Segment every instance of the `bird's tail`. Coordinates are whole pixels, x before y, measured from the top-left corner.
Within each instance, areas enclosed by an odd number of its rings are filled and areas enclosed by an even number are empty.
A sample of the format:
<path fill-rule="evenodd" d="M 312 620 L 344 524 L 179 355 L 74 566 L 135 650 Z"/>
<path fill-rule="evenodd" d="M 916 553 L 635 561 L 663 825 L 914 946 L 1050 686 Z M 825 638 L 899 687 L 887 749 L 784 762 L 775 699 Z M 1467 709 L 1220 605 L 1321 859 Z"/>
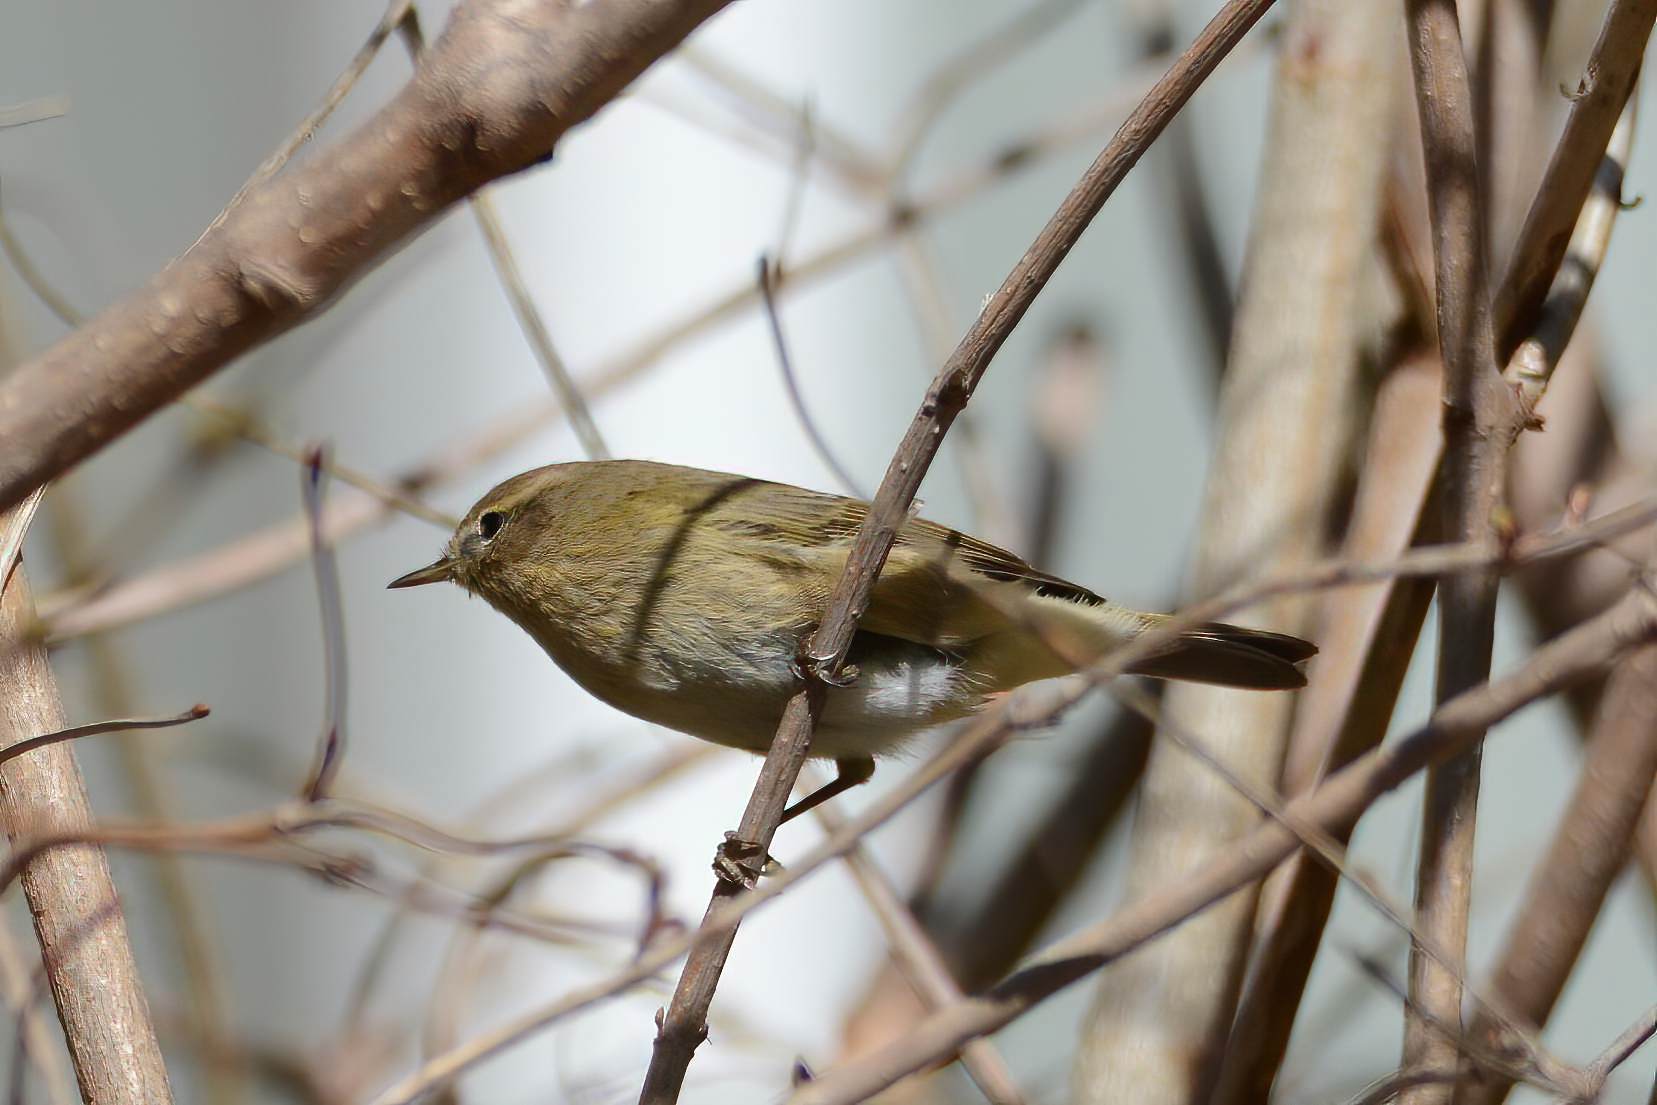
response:
<path fill-rule="evenodd" d="M 1166 649 L 1131 666 L 1129 672 L 1153 677 L 1250 689 L 1274 690 L 1299 688 L 1307 684 L 1302 665 L 1318 651 L 1314 644 L 1294 636 L 1222 623 L 1205 623 L 1169 639 Z"/>

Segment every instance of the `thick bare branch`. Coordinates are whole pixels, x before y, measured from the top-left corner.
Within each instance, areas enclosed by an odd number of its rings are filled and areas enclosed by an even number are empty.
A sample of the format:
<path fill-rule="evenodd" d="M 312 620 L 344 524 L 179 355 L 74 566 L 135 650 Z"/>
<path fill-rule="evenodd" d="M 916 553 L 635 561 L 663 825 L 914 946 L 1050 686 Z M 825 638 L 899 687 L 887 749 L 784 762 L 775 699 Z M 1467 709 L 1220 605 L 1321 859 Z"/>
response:
<path fill-rule="evenodd" d="M 22 876 L 46 970 L 84 1100 L 90 1105 L 171 1101 L 168 1080 L 127 936 L 125 922 L 103 852 L 86 846 L 59 850 L 31 861 Z M 35 616 L 23 570 L 20 566 L 0 580 L 0 745 L 6 746 L 65 728 L 61 701 L 42 646 L 25 642 Z M 11 838 L 52 830 L 81 831 L 91 824 L 92 814 L 78 766 L 68 745 L 56 742 L 0 765 L 0 815 Z M 19 521 L 16 511 L 0 516 L 0 532 Z"/>
<path fill-rule="evenodd" d="M 1365 263 L 1379 212 L 1385 145 L 1374 141 L 1391 109 L 1396 55 L 1380 46 L 1401 36 L 1401 17 L 1390 4 L 1305 0 L 1293 8 L 1275 74 L 1268 146 L 1220 403 L 1191 584 L 1197 595 L 1210 595 L 1249 575 L 1291 573 L 1321 555 L 1351 433 L 1356 432 Z M 1234 1015 L 1255 913 L 1255 894 L 1245 891 L 1102 974 L 1073 1068 L 1074 1098 L 1089 1105 L 1131 1100 L 1149 1105 L 1176 1105 L 1210 1098 Z M 1175 741 L 1153 743 L 1136 813 L 1127 881 L 1130 896 L 1141 897 L 1219 854 L 1261 817 L 1253 805 Z M 1163 703 L 1170 728 L 1204 734 L 1221 760 L 1257 787 L 1276 785 L 1297 698 L 1191 684 L 1173 684 Z M 1250 625 L 1307 635 L 1314 607 L 1307 596 L 1287 596 L 1249 611 Z"/>
<path fill-rule="evenodd" d="M 224 1030 L 236 1023 L 226 1000 L 220 941 L 209 909 L 178 856 L 157 855 L 148 866 L 164 913 L 163 927 L 175 961 L 181 968 L 185 1001 L 176 1018 L 185 1033 L 194 1037 Z M 150 821 L 170 820 L 176 808 L 169 780 L 159 769 L 162 757 L 155 741 L 127 740 L 114 743 L 116 766 L 136 815 Z M 138 699 L 133 689 L 133 675 L 116 639 L 101 636 L 86 643 L 81 658 L 90 686 L 89 704 L 98 714 L 115 716 L 133 714 Z M 75 480 L 55 485 L 46 524 L 49 549 L 67 578 L 85 578 L 89 573 L 87 517 Z M 243 1105 L 246 1088 L 236 1069 L 217 1063 L 203 1072 L 203 1105 Z M 165 1014 L 156 1027 L 164 1042 L 169 1034 Z"/>
<path fill-rule="evenodd" d="M 293 171 L 258 185 L 184 256 L 0 384 L 0 438 L 8 443 L 0 464 L 0 509 L 9 507 L 244 352 L 307 319 L 384 256 L 483 184 L 546 159 L 567 130 L 589 118 L 648 66 L 729 0 L 609 0 L 573 6 L 554 0 L 470 0 L 455 11 L 447 31 L 422 60 L 411 82 L 361 129 Z"/>
<path fill-rule="evenodd" d="M 1321 646 L 1317 669 L 1297 709 L 1283 776 L 1283 793 L 1298 795 L 1379 743 L 1389 723 L 1434 588 L 1431 579 L 1397 579 L 1324 596 L 1324 612 L 1316 638 Z M 1279 1070 L 1338 886 L 1336 873 L 1304 852 L 1291 858 L 1265 883 L 1257 924 L 1256 948 L 1224 1058 L 1215 1105 L 1243 1105 L 1266 1100 Z M 1411 542 L 1424 543 L 1423 531 L 1437 530 L 1428 495 L 1438 467 L 1441 433 L 1437 401 L 1441 387 L 1436 355 L 1420 356 L 1390 371 L 1376 399 L 1366 457 L 1342 554 L 1359 560 L 1400 555 Z M 1344 844 L 1348 834 L 1338 829 L 1333 835 Z"/>

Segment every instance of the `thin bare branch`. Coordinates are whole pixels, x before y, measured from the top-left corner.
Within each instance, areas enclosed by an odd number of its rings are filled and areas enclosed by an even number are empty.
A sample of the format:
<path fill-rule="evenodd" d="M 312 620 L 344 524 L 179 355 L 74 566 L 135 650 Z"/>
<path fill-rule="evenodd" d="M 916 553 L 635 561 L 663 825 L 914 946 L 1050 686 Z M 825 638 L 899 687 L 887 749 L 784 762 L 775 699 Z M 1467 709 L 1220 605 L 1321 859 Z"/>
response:
<path fill-rule="evenodd" d="M 845 1105 L 862 1100 L 941 1057 L 953 1054 L 965 1041 L 997 1030 L 1055 993 L 1262 876 L 1299 847 L 1299 839 L 1275 819 L 1260 824 L 1200 870 L 1091 927 L 1058 942 L 1024 968 L 984 994 L 927 1018 L 909 1035 L 866 1058 L 826 1072 L 790 1097 L 790 1105 Z M 1456 754 L 1483 737 L 1489 727 L 1525 706 L 1605 667 L 1627 651 L 1657 637 L 1657 596 L 1637 586 L 1612 610 L 1543 646 L 1515 673 L 1470 690 L 1441 705 L 1427 725 L 1356 760 L 1312 791 L 1290 801 L 1283 812 L 1298 823 L 1327 831 L 1355 819 L 1364 808 L 1428 764 Z"/>
<path fill-rule="evenodd" d="M 1085 5 L 1078 0 L 1037 0 L 933 71 L 899 113 L 895 139 L 885 172 L 888 182 L 907 180 L 913 161 L 936 122 L 955 101 L 962 91 L 1060 26 Z"/>
<path fill-rule="evenodd" d="M 847 494 L 860 499 L 868 498 L 827 441 L 807 406 L 794 369 L 782 328 L 773 289 L 775 271 L 769 258 L 762 256 L 757 264 L 757 278 L 779 366 L 792 405 L 814 449 Z"/>
<path fill-rule="evenodd" d="M 775 141 L 765 148 L 773 156 L 792 157 L 799 148 L 799 134 L 808 127 L 812 134 L 811 152 L 851 193 L 866 196 L 880 193 L 886 170 L 878 163 L 878 159 L 851 135 L 810 113 L 806 106 L 782 95 L 744 71 L 692 41 L 677 51 L 674 58 L 727 95 L 741 117 Z"/>
<path fill-rule="evenodd" d="M 572 991 L 558 1001 L 511 1020 L 427 1062 L 374 1100 L 373 1105 L 404 1105 L 562 1019 L 644 981 L 701 943 L 719 940 L 744 917 L 838 857 L 943 778 L 975 762 L 1020 728 L 1051 724 L 1097 683 L 1111 678 L 1192 625 L 1232 615 L 1252 602 L 1285 588 L 1322 588 L 1409 574 L 1433 575 L 1502 563 L 1519 554 L 1522 563 L 1581 550 L 1607 532 L 1657 519 L 1656 503 L 1638 512 L 1622 512 L 1543 538 L 1523 538 L 1498 548 L 1478 545 L 1418 550 L 1385 565 L 1358 566 L 1334 560 L 1302 572 L 1298 578 L 1238 586 L 1226 595 L 1196 605 L 1106 657 L 1084 677 L 1043 694 L 1030 687 L 1037 705 L 1018 709 L 1019 695 L 962 730 L 937 756 L 873 800 L 839 832 L 776 875 L 724 905 L 695 932 L 659 944 L 626 971 Z M 1616 608 L 1554 641 L 1502 690 L 1534 689 L 1512 709 L 1592 675 L 1639 642 L 1646 622 L 1627 620 L 1628 599 Z M 1364 772 L 1386 774 L 1402 747 L 1415 766 L 1353 808 L 1358 809 L 1426 763 L 1436 751 L 1399 743 L 1374 752 L 1361 764 Z M 1463 710 L 1422 731 L 1422 742 L 1453 742 L 1466 718 Z M 1331 794 L 1348 793 L 1349 777 L 1333 790 L 1321 787 L 1319 800 L 1332 802 Z M 1297 798 L 1287 812 L 1300 818 L 1307 807 Z M 1342 819 L 1332 814 L 1329 821 L 1307 820 L 1325 827 Z M 1576 659 L 1562 668 L 1553 662 L 1561 657 Z M 1576 643 L 1586 635 L 1593 648 Z M 1257 861 L 1239 852 L 1245 863 Z M 1267 859 L 1261 872 L 1277 861 Z M 1609 632 L 1617 641 L 1600 639 Z"/>
<path fill-rule="evenodd" d="M 1583 1096 L 1583 1100 L 1597 1100 L 1609 1075 L 1647 1042 L 1657 1036 L 1657 1004 L 1649 1008 L 1626 1029 L 1593 1061 L 1588 1070 L 1591 1082 L 1588 1093 Z"/>
<path fill-rule="evenodd" d="M 1657 769 L 1657 648 L 1646 648 L 1629 656 L 1615 669 L 1601 705 L 1576 790 L 1545 854 L 1536 862 L 1530 882 L 1492 971 L 1492 987 L 1529 1023 L 1544 1026 L 1577 961 L 1612 883 L 1624 868 L 1643 809 L 1649 802 Z M 1509 1083 L 1493 1078 L 1467 1090 L 1464 1105 L 1499 1105 L 1509 1090 Z M 1475 1016 L 1468 1033 L 1476 1040 L 1498 1040 L 1501 1031 L 1482 1014 Z"/>
<path fill-rule="evenodd" d="M 217 421 L 237 437 L 304 467 L 312 463 L 316 451 L 314 445 L 296 443 L 281 437 L 246 409 L 229 406 L 203 394 L 190 394 L 181 398 L 180 404 Z M 444 531 L 452 532 L 460 519 L 429 505 L 405 491 L 403 485 L 384 482 L 353 466 L 341 463 L 330 452 L 321 457 L 322 472 L 379 500 L 391 510 L 428 523 Z"/>
<path fill-rule="evenodd" d="M 886 933 L 890 954 L 928 1010 L 943 1009 L 965 996 L 938 947 L 905 904 L 897 890 L 866 847 L 858 843 L 845 857 L 855 882 Z M 978 1040 L 962 1049 L 961 1060 L 970 1077 L 992 1105 L 1019 1105 L 1026 1100 L 999 1050 L 989 1040 Z M 816 807 L 815 816 L 831 834 L 843 828 L 846 820 L 827 805 Z"/>
<path fill-rule="evenodd" d="M 492 839 L 466 836 L 390 808 L 354 800 L 327 798 L 316 801 L 296 800 L 269 810 L 202 823 L 97 824 L 61 829 L 48 826 L 14 838 L 14 851 L 0 865 L 0 891 L 22 876 L 27 890 L 29 866 L 91 846 L 233 856 L 306 870 L 334 885 L 356 886 L 414 910 L 502 929 L 556 945 L 570 943 L 573 934 L 616 936 L 625 930 L 599 923 L 501 910 L 486 900 L 426 878 L 404 879 L 385 873 L 368 854 L 340 852 L 309 844 L 303 837 L 328 829 L 354 829 L 430 852 L 477 856 L 531 854 L 536 862 L 575 857 L 599 857 L 641 872 L 657 898 L 662 876 L 654 863 L 628 850 L 573 840 L 560 834 L 536 834 Z"/>
<path fill-rule="evenodd" d="M 1441 1085 L 1453 1086 L 1466 1076 L 1467 1072 L 1461 1069 L 1429 1070 L 1400 1070 L 1383 1077 L 1349 1100 L 1345 1105 L 1383 1105 L 1394 1100 L 1408 1090 L 1418 1086 Z"/>
<path fill-rule="evenodd" d="M 1595 177 L 1592 193 L 1587 197 L 1571 236 L 1559 271 L 1538 311 L 1534 327 L 1510 356 L 1503 375 L 1529 418 L 1534 419 L 1534 411 L 1578 324 L 1595 279 L 1607 255 L 1613 224 L 1623 205 L 1622 186 L 1635 131 L 1638 98 L 1637 91 L 1628 98 Z"/>
<path fill-rule="evenodd" d="M 342 764 L 346 741 L 345 730 L 348 683 L 347 679 L 343 608 L 336 560 L 332 546 L 325 540 L 322 519 L 324 501 L 323 472 L 325 450 L 319 447 L 313 450 L 311 462 L 301 473 L 301 488 L 309 530 L 310 548 L 322 625 L 325 683 L 324 720 L 313 766 L 301 790 L 307 801 L 316 802 L 329 795 Z"/>
<path fill-rule="evenodd" d="M 1444 467 L 1440 484 L 1444 534 L 1451 540 L 1471 540 L 1492 532 L 1509 450 L 1518 433 L 1515 402 L 1499 378 L 1493 333 L 1470 86 L 1454 0 L 1406 0 L 1410 52 L 1425 160 L 1433 244 L 1439 346 L 1444 368 Z M 1460 758 L 1431 768 L 1427 777 L 1421 856 L 1417 875 L 1416 908 L 1423 930 L 1458 958 L 1465 956 L 1480 770 L 1479 744 L 1474 741 Z M 1434 700 L 1443 703 L 1485 682 L 1489 676 L 1498 579 L 1492 574 L 1464 574 L 1440 581 L 1438 663 Z M 1457 1065 L 1455 1041 L 1430 1030 L 1421 1012 L 1460 1029 L 1461 987 L 1457 979 L 1415 946 L 1412 953 L 1403 1060 L 1404 1068 L 1448 1068 Z M 1404 1094 L 1409 1105 L 1449 1105 L 1451 1087 L 1422 1085 Z"/>
<path fill-rule="evenodd" d="M 198 704 L 178 715 L 114 719 L 70 727 L 24 739 L 8 745 L 0 750 L 0 764 L 38 748 L 100 734 L 141 730 L 150 730 L 174 727 L 207 717 L 211 711 L 206 705 Z"/>
<path fill-rule="evenodd" d="M 819 626 L 801 650 L 808 670 L 804 688 L 791 697 L 736 833 L 736 840 L 764 857 L 805 757 L 832 678 L 844 662 L 861 613 L 894 540 L 945 433 L 974 390 L 994 356 L 1116 186 L 1226 53 L 1266 11 L 1272 0 L 1231 0 L 1140 104 L 1073 189 L 987 304 L 956 350 L 939 371 L 895 455 L 857 535 Z M 733 930 L 698 948 L 687 961 L 673 999 L 660 1025 L 640 1098 L 641 1105 L 671 1105 L 676 1101 L 694 1051 L 705 1037 L 707 1013 L 735 935 Z M 721 877 L 716 886 L 707 917 L 740 892 L 740 884 Z"/>
<path fill-rule="evenodd" d="M 1633 87 L 1657 14 L 1657 0 L 1613 0 L 1571 107 L 1562 137 L 1554 150 L 1512 254 L 1512 258 L 1496 296 L 1494 315 L 1503 360 L 1536 326 L 1539 310 L 1564 260 L 1571 235 L 1592 188 L 1604 150 Z"/>
<path fill-rule="evenodd" d="M 599 819 L 652 792 L 716 750 L 703 742 L 689 742 L 665 754 L 638 774 L 630 774 L 611 787 L 601 787 L 577 810 L 564 816 L 546 835 L 550 838 L 574 838 L 586 832 Z M 410 917 L 406 911 L 394 913 L 376 936 L 350 989 L 340 1029 L 349 1038 L 361 1029 L 373 992 L 391 964 L 391 951 Z M 468 826 L 481 824 L 486 816 L 497 816 L 517 798 L 532 793 L 539 797 L 549 780 L 545 769 L 514 781 L 481 803 L 467 820 Z M 556 774 L 564 776 L 566 765 L 561 757 L 551 765 Z M 433 856 L 434 864 L 443 857 Z M 430 874 L 431 866 L 421 872 Z"/>
<path fill-rule="evenodd" d="M 530 293 L 506 233 L 490 188 L 484 188 L 473 194 L 468 202 L 481 231 L 495 270 L 523 333 L 570 422 L 577 439 L 589 459 L 608 459 L 611 455 L 581 391 L 552 341 L 550 332 Z M 398 28 L 412 58 L 418 63 L 426 47 L 416 8 L 408 2 L 405 16 L 399 20 Z"/>
<path fill-rule="evenodd" d="M 35 264 L 13 232 L 8 221 L 0 213 L 0 249 L 28 288 L 53 314 L 70 326 L 78 325 L 78 315 L 73 306 L 58 292 Z"/>

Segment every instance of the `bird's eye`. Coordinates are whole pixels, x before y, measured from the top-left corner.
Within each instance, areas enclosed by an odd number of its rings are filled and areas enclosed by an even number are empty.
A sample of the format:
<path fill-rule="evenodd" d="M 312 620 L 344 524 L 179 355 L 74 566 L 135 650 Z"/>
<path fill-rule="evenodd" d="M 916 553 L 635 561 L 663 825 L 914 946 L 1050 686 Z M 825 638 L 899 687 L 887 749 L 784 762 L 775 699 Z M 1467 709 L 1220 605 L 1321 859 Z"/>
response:
<path fill-rule="evenodd" d="M 497 511 L 488 511 L 480 516 L 477 523 L 477 531 L 480 538 L 486 542 L 492 540 L 504 525 L 507 517 L 502 513 Z"/>

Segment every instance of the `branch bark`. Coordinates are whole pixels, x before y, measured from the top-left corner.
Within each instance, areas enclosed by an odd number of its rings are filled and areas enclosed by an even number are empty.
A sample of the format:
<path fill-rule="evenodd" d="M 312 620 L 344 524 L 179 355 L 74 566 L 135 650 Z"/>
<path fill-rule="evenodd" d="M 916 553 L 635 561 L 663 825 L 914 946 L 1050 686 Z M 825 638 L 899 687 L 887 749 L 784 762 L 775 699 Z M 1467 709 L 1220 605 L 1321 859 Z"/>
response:
<path fill-rule="evenodd" d="M 1480 199 L 1471 93 L 1454 0 L 1407 0 L 1410 51 L 1426 166 L 1433 245 L 1439 345 L 1444 367 L 1445 454 L 1441 494 L 1444 534 L 1449 541 L 1480 540 L 1490 534 L 1504 482 L 1507 453 L 1520 430 L 1516 404 L 1498 372 L 1485 263 L 1484 215 Z M 1423 931 L 1455 957 L 1465 958 L 1480 768 L 1479 745 L 1472 741 L 1465 755 L 1429 771 L 1423 813 L 1423 840 L 1416 887 L 1416 907 Z M 1470 573 L 1441 581 L 1436 700 L 1443 703 L 1489 679 L 1498 580 L 1492 573 Z M 1406 1069 L 1454 1067 L 1458 1048 L 1436 1025 L 1461 1025 L 1461 984 L 1455 976 L 1412 944 L 1403 1065 Z M 1401 1099 L 1408 1105 L 1449 1103 L 1454 1086 L 1432 1083 L 1411 1088 Z"/>
<path fill-rule="evenodd" d="M 103 852 L 94 846 L 58 849 L 32 860 L 21 875 L 43 959 L 83 1099 L 89 1105 L 171 1102 L 167 1075 L 127 936 L 125 921 Z M 34 619 L 32 601 L 20 563 L 0 587 L 0 747 L 66 727 L 63 709 L 44 648 L 26 638 Z M 80 773 L 70 746 L 56 743 L 0 765 L 0 816 L 11 839 L 49 832 L 78 832 L 90 829 L 93 816 Z M 0 530 L 17 521 L 15 514 L 0 515 Z"/>
<path fill-rule="evenodd" d="M 552 0 L 469 0 L 456 10 L 444 35 L 422 59 L 412 80 L 362 128 L 298 168 L 255 187 L 188 251 L 149 281 L 0 383 L 0 510 L 9 508 L 247 350 L 306 320 L 398 246 L 485 183 L 544 161 L 567 130 L 591 117 L 646 68 L 730 0 L 612 0 L 574 5 Z"/>
<path fill-rule="evenodd" d="M 812 734 L 827 694 L 822 676 L 832 676 L 842 665 L 875 580 L 947 429 L 967 402 L 991 360 L 1116 186 L 1218 63 L 1268 9 L 1273 0 L 1230 0 L 1127 118 L 990 299 L 964 338 L 933 380 L 882 481 L 819 626 L 804 648 L 809 674 L 802 689 L 791 698 L 737 830 L 738 838 L 765 855 L 810 745 Z M 706 1034 L 706 1015 L 736 933 L 734 928 L 717 940 L 699 944 L 687 961 L 658 1032 L 640 1099 L 642 1105 L 668 1105 L 676 1101 L 693 1053 Z M 739 884 L 722 879 L 716 885 L 704 923 L 742 890 Z"/>

